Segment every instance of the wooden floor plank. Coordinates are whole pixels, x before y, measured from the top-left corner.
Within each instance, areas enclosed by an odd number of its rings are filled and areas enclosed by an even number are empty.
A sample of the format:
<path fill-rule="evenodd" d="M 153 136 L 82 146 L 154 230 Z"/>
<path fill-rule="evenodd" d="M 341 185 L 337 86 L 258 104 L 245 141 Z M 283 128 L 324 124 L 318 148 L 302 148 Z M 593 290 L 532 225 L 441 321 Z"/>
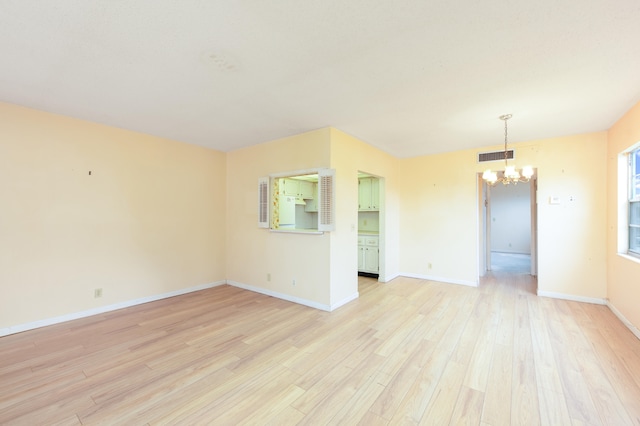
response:
<path fill-rule="evenodd" d="M 414 383 L 426 361 L 436 347 L 432 342 L 421 340 L 418 347 L 413 350 L 411 356 L 407 358 L 402 366 L 394 376 L 371 406 L 369 410 L 383 418 L 391 419 L 404 399 L 407 393 Z"/>
<path fill-rule="evenodd" d="M 486 386 L 482 418 L 482 423 L 493 425 L 506 425 L 510 423 L 511 419 L 512 393 L 513 359 L 513 350 L 511 346 L 495 343 Z"/>
<path fill-rule="evenodd" d="M 593 346 L 596 355 L 604 373 L 608 376 L 609 380 L 620 400 L 630 417 L 633 424 L 640 425 L 640 400 L 636 399 L 632 399 L 634 395 L 640 394 L 640 387 L 634 379 L 634 373 L 637 377 L 640 373 L 640 365 L 631 372 L 609 345 L 608 339 L 602 334 L 600 330 L 593 328 L 585 328 L 584 331 L 587 338 Z"/>
<path fill-rule="evenodd" d="M 426 411 L 419 424 L 430 425 L 440 425 L 449 424 L 453 414 L 454 409 L 462 388 L 462 384 L 466 370 L 466 366 L 450 360 L 446 365 L 434 392 L 427 406 Z"/>
<path fill-rule="evenodd" d="M 450 424 L 455 425 L 478 425 L 481 418 L 484 400 L 484 393 L 474 389 L 463 386 L 460 393 L 454 409 Z"/>
<path fill-rule="evenodd" d="M 564 301 L 550 300 L 542 298 L 540 302 L 546 315 L 549 319 L 548 324 L 548 332 L 563 389 L 563 393 L 571 419 L 574 424 L 597 424 L 601 421 L 584 376 L 579 366 L 575 350 L 573 336 L 568 332 L 572 320 Z"/>
<path fill-rule="evenodd" d="M 356 392 L 352 396 L 342 407 L 331 420 L 331 424 L 356 424 L 367 415 L 368 409 L 386 388 L 378 382 L 375 376 L 369 376 L 363 384 L 357 388 Z M 308 419 L 313 421 L 311 417 Z"/>
<path fill-rule="evenodd" d="M 562 385 L 558 371 L 558 367 L 555 360 L 552 347 L 547 330 L 548 327 L 547 320 L 535 299 L 529 299 L 528 301 L 531 324 L 531 332 L 533 341 L 533 345 L 536 349 L 533 353 L 540 408 L 540 419 L 542 424 L 570 424 L 571 420 L 564 396 L 563 395 Z"/>
<path fill-rule="evenodd" d="M 528 295 L 519 295 L 516 301 L 516 322 L 514 340 L 512 391 L 511 414 L 511 424 L 534 425 L 540 424 L 539 402 L 535 368 L 534 351 L 529 313 Z"/>
<path fill-rule="evenodd" d="M 391 424 L 418 424 L 426 411 L 430 401 L 444 371 L 446 365 L 450 358 L 450 353 L 434 348 L 434 350 L 424 364 L 416 376 L 415 380 L 407 392 L 393 415 L 391 419 Z M 435 345 L 431 341 L 430 345 Z"/>
<path fill-rule="evenodd" d="M 328 313 L 227 285 L 0 338 L 0 424 L 48 424 L 75 425 L 83 423 L 122 424 L 360 424 L 365 425 L 414 424 L 601 424 L 640 425 L 640 342 L 606 307 L 537 297 L 535 279 L 525 274 L 491 273 L 475 288 L 401 277 L 384 285 L 371 278 L 358 277 L 360 299 Z"/>

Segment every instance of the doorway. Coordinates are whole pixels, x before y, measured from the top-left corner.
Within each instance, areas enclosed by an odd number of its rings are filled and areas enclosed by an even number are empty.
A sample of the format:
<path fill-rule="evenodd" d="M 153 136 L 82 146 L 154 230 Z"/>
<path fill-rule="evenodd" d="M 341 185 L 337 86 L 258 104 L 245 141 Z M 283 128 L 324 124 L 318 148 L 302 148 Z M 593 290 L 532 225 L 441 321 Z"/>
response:
<path fill-rule="evenodd" d="M 358 171 L 358 248 L 358 275 L 377 279 L 379 281 L 384 282 L 385 260 L 385 178 L 366 172 Z"/>
<path fill-rule="evenodd" d="M 479 241 L 479 276 L 483 276 L 490 271 L 537 276 L 537 207 L 536 202 L 537 180 L 536 175 L 527 183 L 520 183 L 516 185 L 497 185 L 493 187 L 486 184 L 480 175 L 478 175 L 480 236 Z"/>

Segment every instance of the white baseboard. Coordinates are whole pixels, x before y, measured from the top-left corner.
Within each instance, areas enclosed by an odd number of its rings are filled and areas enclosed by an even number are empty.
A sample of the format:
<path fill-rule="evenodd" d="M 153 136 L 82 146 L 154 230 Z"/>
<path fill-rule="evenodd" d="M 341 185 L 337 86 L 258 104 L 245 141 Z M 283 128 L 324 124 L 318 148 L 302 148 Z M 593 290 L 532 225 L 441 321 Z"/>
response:
<path fill-rule="evenodd" d="M 544 291 L 537 290 L 537 296 L 566 300 L 587 303 L 603 305 L 607 305 L 607 300 L 602 298 L 594 298 L 567 294 Z"/>
<path fill-rule="evenodd" d="M 434 281 L 451 284 L 466 285 L 464 286 L 478 287 L 478 282 L 476 281 L 459 280 L 433 276 L 417 274 L 409 273 L 400 273 L 399 275 L 404 277 L 415 278 L 425 280 Z"/>
<path fill-rule="evenodd" d="M 331 311 L 332 311 L 358 298 L 359 298 L 359 292 L 356 291 L 355 293 L 335 303 L 331 303 Z"/>
<path fill-rule="evenodd" d="M 639 340 L 640 338 L 640 330 L 636 327 L 609 301 L 608 300 L 607 305 L 609 308 L 618 318 Z"/>
<path fill-rule="evenodd" d="M 330 305 L 322 304 L 310 300 L 297 297 L 282 293 L 277 292 L 259 287 L 254 286 L 234 281 L 227 280 L 227 284 L 236 287 L 273 297 L 310 307 L 321 310 L 329 312 L 334 308 Z"/>
<path fill-rule="evenodd" d="M 0 328 L 0 337 L 25 331 L 56 324 L 116 310 L 159 300 L 193 292 L 215 287 L 221 285 L 226 284 L 225 280 L 215 282 L 165 293 L 117 303 L 115 304 L 94 308 L 87 310 L 32 322 L 3 328 Z"/>
<path fill-rule="evenodd" d="M 390 275 L 383 277 L 379 277 L 379 282 L 387 283 L 391 281 L 400 276 L 400 274 L 396 274 L 398 273 Z"/>
<path fill-rule="evenodd" d="M 511 254 L 527 255 L 531 255 L 531 253 L 524 252 L 518 251 L 500 250 L 491 250 L 492 253 Z"/>

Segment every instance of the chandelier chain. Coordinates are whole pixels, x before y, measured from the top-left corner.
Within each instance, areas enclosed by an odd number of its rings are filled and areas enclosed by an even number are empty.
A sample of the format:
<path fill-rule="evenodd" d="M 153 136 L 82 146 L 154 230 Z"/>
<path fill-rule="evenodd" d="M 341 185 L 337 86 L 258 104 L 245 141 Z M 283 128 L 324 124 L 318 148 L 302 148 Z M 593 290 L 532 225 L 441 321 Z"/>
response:
<path fill-rule="evenodd" d="M 507 122 L 512 116 L 512 114 L 504 114 L 499 117 L 503 122 L 504 120 L 504 135 L 505 139 L 504 154 L 505 167 L 507 166 L 508 158 L 508 153 L 507 149 L 508 145 L 508 129 Z"/>
<path fill-rule="evenodd" d="M 508 166 L 508 126 L 507 121 L 513 116 L 510 114 L 506 114 L 499 117 L 500 120 L 504 121 L 504 155 L 505 169 L 502 175 L 499 178 L 497 172 L 493 172 L 489 169 L 485 170 L 482 177 L 486 181 L 488 185 L 493 186 L 500 181 L 503 185 L 516 184 L 519 182 L 529 182 L 534 175 L 533 167 L 529 166 L 523 167 L 522 174 L 516 170 L 514 166 Z"/>
<path fill-rule="evenodd" d="M 507 153 L 507 142 L 508 138 L 507 121 L 510 117 L 505 117 L 504 120 L 504 130 L 505 144 L 504 151 L 505 167 L 507 163 L 508 154 Z"/>

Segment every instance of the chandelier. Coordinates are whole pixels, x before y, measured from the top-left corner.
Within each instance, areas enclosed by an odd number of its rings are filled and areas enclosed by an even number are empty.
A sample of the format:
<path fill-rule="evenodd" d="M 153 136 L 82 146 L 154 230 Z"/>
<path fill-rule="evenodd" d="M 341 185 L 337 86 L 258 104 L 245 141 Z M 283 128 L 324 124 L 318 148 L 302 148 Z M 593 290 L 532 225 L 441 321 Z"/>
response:
<path fill-rule="evenodd" d="M 507 140 L 508 136 L 507 121 L 512 118 L 512 114 L 500 115 L 499 119 L 504 121 L 504 155 L 505 169 L 502 176 L 498 176 L 498 173 L 490 170 L 490 169 L 485 170 L 482 176 L 485 181 L 490 185 L 493 186 L 500 182 L 505 185 L 516 184 L 519 182 L 528 182 L 534 174 L 532 167 L 528 166 L 523 167 L 522 173 L 516 170 L 514 166 L 508 164 L 508 159 Z"/>

